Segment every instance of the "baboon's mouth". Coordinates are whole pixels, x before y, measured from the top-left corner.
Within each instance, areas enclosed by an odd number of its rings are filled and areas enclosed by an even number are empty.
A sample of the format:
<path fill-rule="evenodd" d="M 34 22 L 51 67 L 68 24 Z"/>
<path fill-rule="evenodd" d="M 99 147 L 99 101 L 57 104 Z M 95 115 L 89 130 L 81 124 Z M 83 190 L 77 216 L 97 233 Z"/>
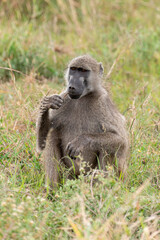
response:
<path fill-rule="evenodd" d="M 73 94 L 69 93 L 69 97 L 72 99 L 76 99 L 80 98 L 81 95 L 77 94 L 79 95 L 75 94 Z"/>

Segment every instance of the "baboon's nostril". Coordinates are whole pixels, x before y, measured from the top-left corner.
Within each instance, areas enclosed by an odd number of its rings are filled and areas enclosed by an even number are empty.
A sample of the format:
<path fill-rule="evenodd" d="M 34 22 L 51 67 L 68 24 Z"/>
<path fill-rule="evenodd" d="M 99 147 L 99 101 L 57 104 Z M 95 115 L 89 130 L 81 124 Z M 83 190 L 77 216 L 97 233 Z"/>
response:
<path fill-rule="evenodd" d="M 75 87 L 71 86 L 69 86 L 69 90 L 75 90 Z"/>

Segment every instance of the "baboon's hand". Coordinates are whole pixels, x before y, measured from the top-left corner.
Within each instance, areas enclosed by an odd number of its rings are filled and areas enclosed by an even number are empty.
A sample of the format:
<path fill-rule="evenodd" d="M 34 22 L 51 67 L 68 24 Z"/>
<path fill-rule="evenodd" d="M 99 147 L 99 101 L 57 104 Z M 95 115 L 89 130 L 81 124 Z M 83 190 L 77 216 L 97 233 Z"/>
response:
<path fill-rule="evenodd" d="M 66 152 L 69 157 L 73 158 L 77 157 L 77 156 L 82 154 L 83 150 L 87 147 L 89 142 L 88 141 L 87 139 L 80 136 L 81 137 L 79 137 L 68 143 L 66 148 Z"/>
<path fill-rule="evenodd" d="M 40 112 L 42 113 L 46 112 L 49 108 L 55 109 L 59 109 L 63 103 L 63 99 L 58 95 L 53 95 L 51 96 L 47 97 L 49 96 L 47 96 L 42 99 L 40 108 Z"/>
<path fill-rule="evenodd" d="M 76 144 L 72 141 L 73 142 L 69 142 L 66 148 L 67 155 L 72 158 L 74 158 L 78 156 L 79 154 L 80 156 L 83 150 L 83 146 L 79 145 L 80 146 L 76 146 Z"/>

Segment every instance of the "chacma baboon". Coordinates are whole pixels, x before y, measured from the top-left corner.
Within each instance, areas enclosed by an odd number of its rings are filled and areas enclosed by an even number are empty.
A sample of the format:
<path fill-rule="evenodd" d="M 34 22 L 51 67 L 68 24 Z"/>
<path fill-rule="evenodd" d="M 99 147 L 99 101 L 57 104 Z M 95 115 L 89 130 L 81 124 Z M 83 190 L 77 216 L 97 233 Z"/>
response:
<path fill-rule="evenodd" d="M 42 99 L 37 124 L 37 151 L 42 151 L 44 148 L 45 167 L 47 180 L 51 187 L 56 187 L 60 180 L 60 170 L 59 172 L 61 161 L 67 167 L 73 170 L 73 167 L 76 176 L 80 175 L 80 167 L 78 163 L 79 159 L 83 159 L 91 168 L 100 168 L 105 170 L 107 163 L 113 164 L 117 163 L 117 170 L 124 176 L 127 168 L 128 142 L 128 138 L 125 126 L 125 118 L 118 111 L 112 102 L 107 92 L 101 85 L 101 80 L 103 73 L 103 65 L 88 55 L 84 55 L 73 59 L 69 64 L 65 76 L 67 83 L 67 87 L 66 91 L 59 95 L 46 96 Z M 89 170 L 86 166 L 86 172 Z M 77 158 L 77 156 L 81 156 L 81 158 Z"/>

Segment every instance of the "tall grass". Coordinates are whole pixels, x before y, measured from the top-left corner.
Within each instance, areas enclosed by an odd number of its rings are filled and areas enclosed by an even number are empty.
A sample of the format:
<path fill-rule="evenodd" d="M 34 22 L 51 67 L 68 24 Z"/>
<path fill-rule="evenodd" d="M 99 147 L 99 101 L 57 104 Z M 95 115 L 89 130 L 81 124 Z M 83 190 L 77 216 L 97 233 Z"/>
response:
<path fill-rule="evenodd" d="M 0 238 L 5 239 L 123 239 L 159 239 L 160 215 L 160 170 L 160 153 L 159 148 L 160 136 L 159 132 L 160 124 L 160 102 L 159 93 L 160 83 L 159 78 L 160 70 L 159 66 L 160 60 L 160 32 L 159 27 L 160 5 L 158 0 L 150 1 L 134 1 L 116 0 L 112 1 L 84 0 L 78 1 L 72 0 L 22 1 L 15 0 L 11 1 L 0 1 L 0 113 L 0 209 Z M 60 93 L 64 87 L 63 73 L 69 60 L 75 56 L 88 53 L 104 64 L 105 72 L 103 84 L 111 90 L 112 96 L 121 112 L 125 114 L 128 124 L 128 130 L 130 134 L 131 148 L 128 173 L 128 177 L 125 183 L 117 178 L 111 166 L 107 167 L 108 177 L 104 177 L 101 171 L 97 174 L 100 184 L 93 184 L 94 171 L 87 176 L 82 175 L 75 181 L 68 181 L 50 196 L 45 187 L 43 163 L 42 156 L 35 153 L 35 125 L 39 100 L 47 93 Z"/>

